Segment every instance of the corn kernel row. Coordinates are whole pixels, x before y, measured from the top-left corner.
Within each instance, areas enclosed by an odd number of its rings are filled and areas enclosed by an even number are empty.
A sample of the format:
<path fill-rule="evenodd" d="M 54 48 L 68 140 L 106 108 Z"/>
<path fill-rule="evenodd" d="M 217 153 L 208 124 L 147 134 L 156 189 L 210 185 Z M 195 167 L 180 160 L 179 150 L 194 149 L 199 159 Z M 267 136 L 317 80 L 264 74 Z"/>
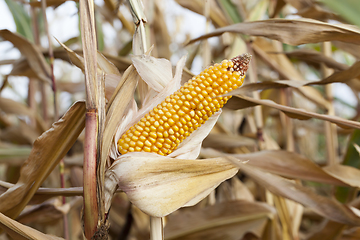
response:
<path fill-rule="evenodd" d="M 216 64 L 206 69 L 198 75 L 194 77 L 186 83 L 177 91 L 168 97 L 148 113 L 137 123 L 128 130 L 118 141 L 118 149 L 121 154 L 129 152 L 154 152 L 163 155 L 167 155 L 174 151 L 183 140 L 199 127 L 213 114 L 218 111 L 227 101 L 232 96 L 224 97 L 218 97 L 237 88 L 242 85 L 251 57 L 248 53 L 229 60 L 223 60 L 220 64 Z"/>

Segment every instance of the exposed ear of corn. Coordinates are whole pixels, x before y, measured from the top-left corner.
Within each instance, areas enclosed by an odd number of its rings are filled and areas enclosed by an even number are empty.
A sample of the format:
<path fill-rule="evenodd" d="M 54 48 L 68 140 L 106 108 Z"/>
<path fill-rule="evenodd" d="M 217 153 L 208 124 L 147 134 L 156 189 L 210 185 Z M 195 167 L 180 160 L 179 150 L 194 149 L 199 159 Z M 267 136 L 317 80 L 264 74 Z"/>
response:
<path fill-rule="evenodd" d="M 232 96 L 219 97 L 237 88 L 242 85 L 251 58 L 250 54 L 245 53 L 230 60 L 223 60 L 220 64 L 216 64 L 206 69 L 198 75 L 194 77 L 186 83 L 177 91 L 168 97 L 148 113 L 137 123 L 128 130 L 118 141 L 118 149 L 121 154 L 137 151 L 154 152 L 163 155 L 167 155 L 174 151 L 183 140 L 199 127 L 213 114 L 218 111 L 227 101 Z"/>

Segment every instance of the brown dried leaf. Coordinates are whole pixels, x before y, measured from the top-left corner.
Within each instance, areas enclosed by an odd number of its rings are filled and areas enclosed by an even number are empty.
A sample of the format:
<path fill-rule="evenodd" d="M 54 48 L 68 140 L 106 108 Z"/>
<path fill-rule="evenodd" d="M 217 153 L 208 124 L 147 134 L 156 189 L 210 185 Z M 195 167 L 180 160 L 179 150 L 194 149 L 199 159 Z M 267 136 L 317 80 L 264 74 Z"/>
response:
<path fill-rule="evenodd" d="M 250 138 L 245 137 L 236 135 L 221 134 L 217 134 L 211 133 L 204 139 L 202 147 L 222 148 L 224 147 L 228 148 L 239 147 L 244 146 L 253 147 L 256 145 L 256 141 Z"/>
<path fill-rule="evenodd" d="M 272 174 L 264 172 L 256 168 L 250 166 L 246 164 L 241 164 L 241 170 L 265 188 L 275 194 L 289 199 L 302 204 L 313 209 L 317 213 L 322 216 L 331 220 L 349 225 L 353 225 L 360 226 L 360 217 L 349 207 L 340 203 L 333 199 L 327 198 L 316 194 L 308 188 L 289 182 L 282 178 Z"/>
<path fill-rule="evenodd" d="M 335 45 L 333 46 L 335 46 L 350 54 L 351 54 L 358 59 L 360 59 L 360 46 L 358 44 L 342 42 L 338 41 L 331 42 Z"/>
<path fill-rule="evenodd" d="M 214 239 L 231 240 L 242 239 L 245 234 L 250 232 L 259 238 L 261 237 L 268 219 L 274 215 L 275 211 L 272 207 L 264 203 L 256 202 L 252 202 L 241 200 L 237 200 L 238 201 L 225 202 L 199 209 L 200 208 L 194 209 L 190 208 L 181 210 L 175 214 L 169 216 L 168 221 L 165 227 L 165 239 L 169 240 L 174 239 L 178 240 L 183 239 L 207 239 L 216 240 Z"/>
<path fill-rule="evenodd" d="M 35 240 L 59 240 L 64 239 L 58 237 L 44 234 L 34 229 L 24 225 L 6 216 L 2 213 L 0 211 L 0 228 L 2 229 L 14 239 L 17 240 L 19 239 L 24 240 L 28 239 Z"/>
<path fill-rule="evenodd" d="M 354 78 L 357 78 L 360 74 L 360 61 L 355 63 L 349 68 L 348 68 L 345 70 L 333 73 L 333 74 L 326 78 L 319 81 L 313 82 L 312 81 L 311 85 L 320 84 L 327 84 L 337 82 L 345 82 L 350 80 Z M 306 84 L 309 85 L 311 84 Z"/>
<path fill-rule="evenodd" d="M 325 21 L 325 22 L 330 19 L 339 21 L 343 21 L 343 19 L 336 14 L 327 10 L 321 6 L 317 5 L 318 4 L 314 4 L 306 8 L 304 8 L 297 12 L 297 15 L 299 15 L 305 18 L 309 18 L 318 20 Z"/>
<path fill-rule="evenodd" d="M 46 129 L 46 125 L 42 118 L 34 112 L 34 111 L 24 104 L 7 98 L 1 98 L 0 96 L 0 109 L 6 113 L 10 114 L 14 114 L 20 116 L 24 116 L 24 115 L 35 119 L 40 132 L 42 132 Z"/>
<path fill-rule="evenodd" d="M 304 19 L 271 19 L 259 21 L 245 22 L 232 25 L 217 29 L 212 32 L 191 40 L 188 44 L 201 40 L 220 35 L 226 32 L 240 33 L 255 36 L 261 36 L 280 41 L 280 42 L 292 45 L 298 45 L 310 43 L 315 43 L 327 41 L 340 41 L 350 43 L 360 43 L 360 30 L 353 25 L 335 24 L 326 23 L 311 19 Z"/>
<path fill-rule="evenodd" d="M 350 186 L 360 188 L 360 170 L 356 168 L 349 166 L 337 164 L 335 165 L 330 165 L 323 168 L 324 171 L 331 176 L 340 180 L 346 183 Z"/>
<path fill-rule="evenodd" d="M 346 175 L 347 171 L 346 170 L 341 171 L 332 173 L 325 169 L 321 168 L 310 160 L 296 153 L 280 150 L 266 150 L 268 151 L 263 151 L 244 154 L 228 154 L 242 160 L 248 160 L 247 164 L 255 167 L 264 171 L 294 179 L 299 179 L 319 182 L 343 186 L 352 186 L 357 187 L 359 178 L 356 173 L 360 175 L 360 171 L 356 169 L 352 168 L 348 171 L 352 171 L 353 175 Z M 203 149 L 201 154 L 205 157 L 214 157 L 219 156 L 220 153 L 211 149 Z"/>
<path fill-rule="evenodd" d="M 289 117 L 301 120 L 307 120 L 311 118 L 315 118 L 334 123 L 343 128 L 355 128 L 360 129 L 360 124 L 359 122 L 347 120 L 336 116 L 332 116 L 328 115 L 315 113 L 307 111 L 302 109 L 294 108 L 278 104 L 270 100 L 259 100 L 245 96 L 237 95 L 237 98 L 233 98 L 228 101 L 227 107 L 233 109 L 241 109 L 258 105 L 262 105 L 274 108 L 280 110 L 285 113 Z M 231 96 L 231 93 L 227 94 Z"/>
<path fill-rule="evenodd" d="M 344 64 L 340 63 L 336 61 L 332 58 L 325 55 L 317 51 L 309 49 L 299 49 L 289 52 L 285 52 L 286 55 L 291 58 L 293 57 L 299 59 L 308 63 L 309 64 L 315 65 L 320 68 L 320 64 L 323 63 L 328 67 L 337 70 L 344 70 L 348 69 L 348 66 Z"/>
<path fill-rule="evenodd" d="M 64 215 L 68 214 L 68 213 L 70 209 L 70 205 L 69 203 L 63 204 L 59 197 L 54 199 L 51 199 L 46 201 L 43 203 L 36 205 L 30 206 L 24 209 L 24 210 L 19 216 L 16 220 L 24 224 L 34 223 L 36 222 L 45 224 L 56 220 L 62 219 Z"/>
<path fill-rule="evenodd" d="M 291 87 L 298 88 L 304 86 L 307 82 L 292 80 L 280 80 L 276 81 L 268 81 L 253 83 L 246 84 L 237 89 L 233 91 L 232 92 L 233 95 L 241 94 L 245 94 L 254 91 L 271 89 L 275 89 Z"/>
<path fill-rule="evenodd" d="M 53 6 L 57 7 L 58 6 L 59 6 L 67 1 L 69 1 L 71 0 L 51 0 L 47 0 L 46 4 L 48 7 Z M 39 7 L 40 9 L 41 5 L 41 1 L 32 1 L 28 2 L 25 3 L 27 3 L 33 7 Z M 78 0 L 77 0 L 72 0 L 71 1 L 78 2 Z"/>
<path fill-rule="evenodd" d="M 78 136 L 84 128 L 85 120 L 85 109 L 84 102 L 78 102 L 74 104 L 60 120 L 53 124 L 52 128 L 45 132 L 34 142 L 32 150 L 29 157 L 21 169 L 20 177 L 16 185 L 13 186 L 0 196 L 1 205 L 0 206 L 0 212 L 1 212 L 13 218 L 17 217 L 30 200 L 42 183 L 64 156 L 76 140 Z"/>
<path fill-rule="evenodd" d="M 229 23 L 228 21 L 216 3 L 217 2 L 211 1 L 210 4 L 211 4 L 210 9 L 210 18 L 214 24 L 216 26 L 223 27 L 228 25 Z M 204 1 L 200 0 L 176 0 L 177 3 L 183 7 L 202 15 L 204 12 Z"/>
<path fill-rule="evenodd" d="M 40 80 L 50 83 L 51 82 L 50 73 L 50 67 L 40 50 L 33 44 L 23 37 L 15 33 L 13 33 L 6 29 L 2 29 L 4 30 L 0 30 L 0 37 L 6 40 L 11 42 L 26 58 L 28 63 L 34 72 Z"/>
<path fill-rule="evenodd" d="M 73 94 L 76 93 L 80 92 L 84 92 L 85 88 L 85 86 L 84 82 L 72 82 L 58 81 L 56 85 L 58 90 L 61 91 L 65 91 Z"/>
<path fill-rule="evenodd" d="M 344 182 L 329 174 L 310 160 L 296 153 L 280 150 L 269 150 L 263 151 L 250 153 L 246 154 L 231 154 L 231 156 L 244 160 L 249 161 L 247 164 L 268 172 L 291 178 L 307 180 L 320 182 L 344 186 L 349 184 L 344 183 Z M 203 149 L 202 154 L 206 157 L 212 157 L 219 156 L 219 152 L 209 149 Z"/>

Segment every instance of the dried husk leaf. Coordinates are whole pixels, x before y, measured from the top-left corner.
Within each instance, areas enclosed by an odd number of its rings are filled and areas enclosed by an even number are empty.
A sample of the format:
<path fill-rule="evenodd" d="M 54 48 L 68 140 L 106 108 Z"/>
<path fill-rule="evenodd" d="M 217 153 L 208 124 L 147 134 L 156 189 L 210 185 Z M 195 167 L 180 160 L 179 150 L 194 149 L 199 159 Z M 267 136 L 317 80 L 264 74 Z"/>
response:
<path fill-rule="evenodd" d="M 217 158 L 213 159 L 195 160 L 190 160 L 176 159 L 160 156 L 156 154 L 138 152 L 140 153 L 129 153 L 122 156 L 109 168 L 106 175 L 108 184 L 118 184 L 120 189 L 126 193 L 130 201 L 148 215 L 156 217 L 162 217 L 167 215 L 181 207 L 194 205 L 205 197 L 216 187 L 223 181 L 235 175 L 237 171 L 237 167 L 223 159 Z"/>
<path fill-rule="evenodd" d="M 121 80 L 118 84 L 109 102 L 107 107 L 106 122 L 103 134 L 102 145 L 102 150 L 101 157 L 103 165 L 101 167 L 104 172 L 105 170 L 105 163 L 110 151 L 114 140 L 114 136 L 127 108 L 131 103 L 137 82 L 139 77 L 134 67 L 130 66 L 123 76 Z M 112 153 L 113 158 L 116 153 Z"/>
<path fill-rule="evenodd" d="M 199 208 L 195 209 L 190 208 L 181 210 L 176 214 L 168 216 L 168 221 L 165 227 L 165 239 L 169 240 L 172 239 L 209 239 L 216 240 L 214 239 L 233 240 L 242 239 L 246 233 L 252 233 L 259 238 L 261 237 L 268 219 L 272 217 L 275 213 L 275 209 L 267 204 L 258 202 L 251 202 L 242 200 L 233 201 L 220 203 L 200 209 Z"/>
<path fill-rule="evenodd" d="M 194 42 L 223 34 L 225 32 L 240 33 L 255 36 L 261 36 L 280 41 L 280 42 L 292 45 L 298 45 L 310 43 L 315 43 L 327 41 L 340 41 L 350 43 L 355 43 L 359 44 L 360 40 L 360 30 L 352 25 L 326 23 L 311 19 L 303 18 L 301 19 L 272 19 L 257 21 L 240 23 L 217 29 L 212 32 L 191 40 L 188 44 L 194 43 Z M 301 34 L 297 33 L 301 32 Z"/>
<path fill-rule="evenodd" d="M 20 223 L 14 220 L 13 220 L 2 213 L 0 211 L 0 228 L 3 229 L 6 233 L 10 235 L 12 239 L 19 240 L 25 240 L 29 239 L 34 240 L 59 240 L 64 239 L 59 237 L 44 234 L 34 229 Z"/>
<path fill-rule="evenodd" d="M 152 57 L 148 55 L 142 55 L 138 56 L 132 56 L 132 60 L 137 71 L 144 81 L 153 89 L 159 93 L 168 83 L 172 78 L 172 66 L 170 62 L 166 59 L 161 59 Z"/>
<path fill-rule="evenodd" d="M 42 183 L 64 156 L 76 140 L 78 136 L 84 128 L 85 118 L 85 107 L 84 102 L 76 102 L 60 120 L 53 124 L 52 128 L 45 132 L 34 142 L 32 150 L 29 157 L 21 168 L 20 177 L 17 183 L 0 196 L 0 212 L 1 212 L 12 218 L 17 217 L 30 200 Z"/>

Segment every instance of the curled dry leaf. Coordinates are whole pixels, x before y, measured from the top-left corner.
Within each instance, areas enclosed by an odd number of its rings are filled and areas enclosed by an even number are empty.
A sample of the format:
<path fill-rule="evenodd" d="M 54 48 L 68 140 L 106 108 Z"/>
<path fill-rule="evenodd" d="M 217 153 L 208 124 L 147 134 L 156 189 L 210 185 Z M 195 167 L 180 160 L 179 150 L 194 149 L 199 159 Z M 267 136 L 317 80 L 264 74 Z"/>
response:
<path fill-rule="evenodd" d="M 183 239 L 216 239 L 231 240 L 242 239 L 245 234 L 250 232 L 259 238 L 261 238 L 267 222 L 269 218 L 272 218 L 275 213 L 275 209 L 267 204 L 258 202 L 252 202 L 241 200 L 220 203 L 200 209 L 201 208 L 193 209 L 183 209 L 177 213 L 168 217 L 168 221 L 165 227 L 165 240 L 176 239 L 178 240 Z"/>
<path fill-rule="evenodd" d="M 8 30 L 4 29 L 5 30 L 0 30 L 0 37 L 6 40 L 11 42 L 26 58 L 28 63 L 37 77 L 41 80 L 49 83 L 51 82 L 50 73 L 50 68 L 43 55 L 39 49 L 33 44 L 23 37 L 15 33 L 13 33 Z"/>
<path fill-rule="evenodd" d="M 233 164 L 221 158 L 197 160 L 177 159 L 165 157 L 150 153 L 135 152 L 123 155 L 120 161 L 116 162 L 108 169 L 106 179 L 107 179 L 106 188 L 111 191 L 116 188 L 116 184 L 126 193 L 130 201 L 144 212 L 152 216 L 158 217 L 162 217 L 167 215 L 183 206 L 192 206 L 204 198 L 223 181 L 230 178 L 236 174 L 238 170 Z"/>
<path fill-rule="evenodd" d="M 33 196 L 38 188 L 72 146 L 83 129 L 85 124 L 85 106 L 84 102 L 76 102 L 61 119 L 54 123 L 50 129 L 45 132 L 34 142 L 32 150 L 29 157 L 25 162 L 20 171 L 20 177 L 18 181 L 14 186 L 10 188 L 4 193 L 0 195 L 0 211 L 8 216 L 13 218 L 17 217 Z"/>
<path fill-rule="evenodd" d="M 315 113 L 307 111 L 302 109 L 294 108 L 278 104 L 270 100 L 260 100 L 252 98 L 245 96 L 237 95 L 236 98 L 230 99 L 228 103 L 225 107 L 233 109 L 241 109 L 251 107 L 258 105 L 262 105 L 274 108 L 280 110 L 285 113 L 289 117 L 301 120 L 307 120 L 311 118 L 315 118 L 334 123 L 343 128 L 353 128 L 360 129 L 360 124 L 359 122 L 347 120 L 336 116 L 332 116 L 328 115 Z M 229 93 L 230 96 L 233 93 Z"/>
<path fill-rule="evenodd" d="M 310 19 L 302 18 L 304 19 L 271 19 L 259 21 L 245 22 L 232 25 L 217 29 L 212 32 L 191 40 L 188 44 L 201 40 L 220 35 L 226 32 L 238 33 L 256 36 L 261 36 L 280 41 L 280 42 L 292 45 L 299 45 L 309 43 L 315 43 L 327 41 L 340 41 L 350 43 L 359 43 L 360 39 L 360 30 L 354 26 L 342 24 L 332 24 Z M 297 33 L 301 32 L 301 34 Z"/>

